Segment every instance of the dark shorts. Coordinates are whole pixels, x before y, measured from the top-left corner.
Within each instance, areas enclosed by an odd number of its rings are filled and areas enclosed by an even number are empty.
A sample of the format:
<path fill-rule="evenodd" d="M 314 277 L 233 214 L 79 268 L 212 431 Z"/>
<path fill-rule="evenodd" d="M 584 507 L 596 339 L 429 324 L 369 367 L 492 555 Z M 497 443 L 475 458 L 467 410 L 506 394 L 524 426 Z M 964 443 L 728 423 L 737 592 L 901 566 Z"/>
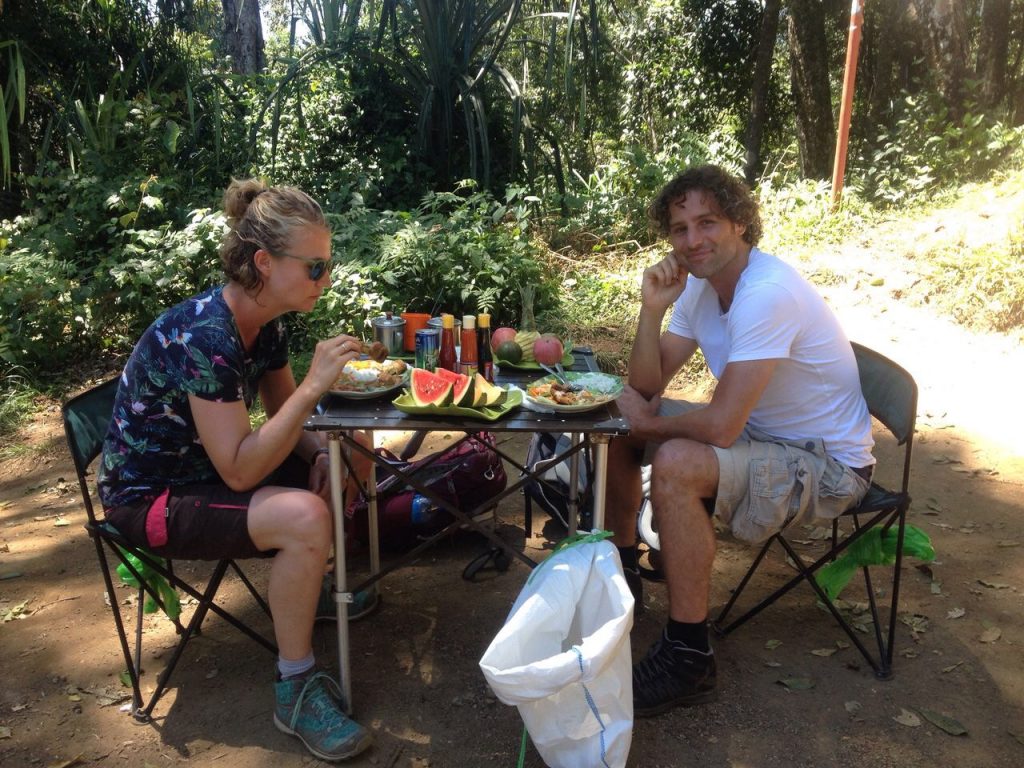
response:
<path fill-rule="evenodd" d="M 148 497 L 131 504 L 105 510 L 106 521 L 112 525 L 129 541 L 163 557 L 185 559 L 216 560 L 224 558 L 272 557 L 276 550 L 259 550 L 250 537 L 247 524 L 249 504 L 256 489 L 243 492 L 234 491 L 224 484 L 200 484 L 168 488 L 156 498 Z M 260 487 L 277 486 L 305 488 L 308 483 L 309 464 L 293 455 Z"/>

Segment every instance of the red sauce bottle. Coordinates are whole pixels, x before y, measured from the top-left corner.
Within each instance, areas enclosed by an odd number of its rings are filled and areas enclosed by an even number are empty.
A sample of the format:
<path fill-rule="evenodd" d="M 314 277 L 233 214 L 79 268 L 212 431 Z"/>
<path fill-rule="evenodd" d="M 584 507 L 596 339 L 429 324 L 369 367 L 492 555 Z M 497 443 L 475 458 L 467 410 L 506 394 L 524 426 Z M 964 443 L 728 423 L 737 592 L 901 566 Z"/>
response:
<path fill-rule="evenodd" d="M 461 334 L 461 357 L 459 365 L 459 372 L 467 376 L 474 377 L 478 370 L 477 335 L 475 325 L 475 317 L 471 315 L 464 315 Z"/>
<path fill-rule="evenodd" d="M 439 352 L 438 355 L 437 366 L 454 372 L 458 372 L 458 368 L 455 349 L 454 326 L 454 316 L 447 314 L 442 314 L 442 327 Z"/>

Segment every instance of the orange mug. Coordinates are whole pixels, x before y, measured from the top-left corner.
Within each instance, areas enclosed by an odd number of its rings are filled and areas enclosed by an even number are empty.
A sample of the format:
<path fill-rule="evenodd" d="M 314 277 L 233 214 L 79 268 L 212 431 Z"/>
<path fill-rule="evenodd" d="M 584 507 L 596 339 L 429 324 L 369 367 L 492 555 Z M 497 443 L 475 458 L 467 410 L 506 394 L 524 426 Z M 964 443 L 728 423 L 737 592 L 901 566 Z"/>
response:
<path fill-rule="evenodd" d="M 426 327 L 431 315 L 426 313 L 411 313 L 407 312 L 400 315 L 405 322 L 403 340 L 403 349 L 407 352 L 415 352 L 415 332 Z"/>

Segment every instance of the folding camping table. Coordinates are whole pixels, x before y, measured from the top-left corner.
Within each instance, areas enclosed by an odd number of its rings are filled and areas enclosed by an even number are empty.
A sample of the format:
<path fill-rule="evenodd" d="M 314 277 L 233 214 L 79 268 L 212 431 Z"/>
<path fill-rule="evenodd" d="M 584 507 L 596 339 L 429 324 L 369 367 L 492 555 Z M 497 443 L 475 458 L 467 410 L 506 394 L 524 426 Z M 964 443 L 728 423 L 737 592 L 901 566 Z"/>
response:
<path fill-rule="evenodd" d="M 458 416 L 423 416 L 406 414 L 396 408 L 389 399 L 349 399 L 327 393 L 305 425 L 307 430 L 327 432 L 332 482 L 332 504 L 335 538 L 335 599 L 339 618 L 337 622 L 340 680 L 347 707 L 352 706 L 347 613 L 347 605 L 360 590 L 377 588 L 375 583 L 388 573 L 412 560 L 422 551 L 460 526 L 467 526 L 480 532 L 508 554 L 533 567 L 535 562 L 503 541 L 498 535 L 475 519 L 481 511 L 493 507 L 504 497 L 516 492 L 543 469 L 531 473 L 515 458 L 497 448 L 500 457 L 522 470 L 521 477 L 509 483 L 504 491 L 473 510 L 463 510 L 439 497 L 412 474 L 398 471 L 375 453 L 356 442 L 353 431 L 368 431 L 372 443 L 373 433 L 378 430 L 465 432 L 467 437 L 480 432 L 510 433 L 564 432 L 574 435 L 570 447 L 554 459 L 570 461 L 570 511 L 575 510 L 579 455 L 589 445 L 593 445 L 594 459 L 593 487 L 595 528 L 603 527 L 608 443 L 612 436 L 628 434 L 628 425 L 613 402 L 582 413 L 543 413 L 520 407 L 495 422 Z M 376 495 L 376 477 L 372 475 L 368 486 L 370 546 L 370 576 L 351 590 L 347 588 L 344 536 L 344 469 L 353 450 L 373 460 L 374 471 L 399 475 L 402 481 L 452 514 L 455 519 L 448 527 L 423 542 L 402 558 L 382 570 L 380 564 Z M 495 376 L 498 385 L 514 384 L 522 388 L 541 376 L 543 372 L 504 368 Z M 590 348 L 575 348 L 572 370 L 582 372 L 598 370 Z"/>

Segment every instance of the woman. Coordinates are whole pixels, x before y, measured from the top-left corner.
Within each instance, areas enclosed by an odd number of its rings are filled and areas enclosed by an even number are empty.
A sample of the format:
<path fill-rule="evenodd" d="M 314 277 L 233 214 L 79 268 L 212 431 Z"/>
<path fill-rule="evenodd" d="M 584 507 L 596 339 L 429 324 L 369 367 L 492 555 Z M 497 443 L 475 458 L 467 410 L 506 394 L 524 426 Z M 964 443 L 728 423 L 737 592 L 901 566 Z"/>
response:
<path fill-rule="evenodd" d="M 324 760 L 338 760 L 361 753 L 373 741 L 369 732 L 342 713 L 327 675 L 315 671 L 311 640 L 318 599 L 332 541 L 328 463 L 322 435 L 304 431 L 303 424 L 319 399 L 361 350 L 361 341 L 345 334 L 318 343 L 306 377 L 297 386 L 289 364 L 282 314 L 311 311 L 331 278 L 331 236 L 319 205 L 304 193 L 290 187 L 268 187 L 258 180 L 232 181 L 223 201 L 230 229 L 220 253 L 227 282 L 179 304 L 158 317 L 138 342 L 122 374 L 111 425 L 105 440 L 99 486 L 106 518 L 130 540 L 166 557 L 211 559 L 273 556 L 268 592 L 279 653 L 274 722 L 281 731 L 298 736 L 313 754 Z M 256 430 L 250 426 L 249 410 L 258 393 L 268 417 Z M 295 483 L 296 463 L 303 468 Z"/>

